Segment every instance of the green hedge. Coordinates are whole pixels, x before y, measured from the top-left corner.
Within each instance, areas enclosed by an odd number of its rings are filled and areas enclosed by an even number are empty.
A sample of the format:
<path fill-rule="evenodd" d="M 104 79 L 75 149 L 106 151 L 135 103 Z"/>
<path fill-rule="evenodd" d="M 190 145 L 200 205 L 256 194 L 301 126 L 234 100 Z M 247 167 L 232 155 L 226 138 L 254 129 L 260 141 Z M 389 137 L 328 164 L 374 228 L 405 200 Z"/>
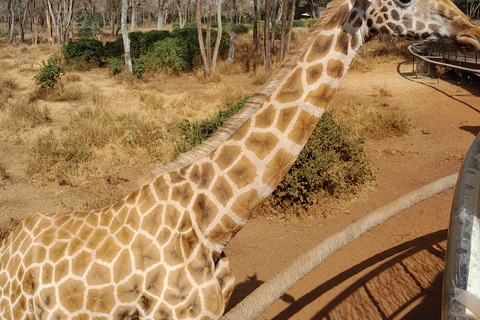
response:
<path fill-rule="evenodd" d="M 77 59 L 84 58 L 88 63 L 92 60 L 101 61 L 105 56 L 105 49 L 103 43 L 100 41 L 92 39 L 81 39 L 74 42 L 70 42 L 66 45 L 62 47 L 62 52 L 66 60 L 73 59 Z"/>

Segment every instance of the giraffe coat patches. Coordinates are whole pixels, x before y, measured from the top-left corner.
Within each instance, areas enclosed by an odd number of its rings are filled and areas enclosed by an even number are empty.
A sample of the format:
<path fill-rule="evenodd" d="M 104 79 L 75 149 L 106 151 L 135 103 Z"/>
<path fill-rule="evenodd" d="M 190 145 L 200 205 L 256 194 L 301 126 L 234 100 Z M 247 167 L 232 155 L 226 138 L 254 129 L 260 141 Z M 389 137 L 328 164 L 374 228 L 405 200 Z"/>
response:
<path fill-rule="evenodd" d="M 281 110 L 276 125 L 277 129 L 281 131 L 282 132 L 284 132 L 296 114 L 298 109 L 298 107 L 294 106 L 295 107 L 286 108 Z M 308 75 L 307 78 L 308 80 Z"/>
<path fill-rule="evenodd" d="M 277 94 L 275 98 L 279 101 L 283 103 L 293 102 L 297 100 L 302 96 L 303 92 L 303 88 L 301 79 L 302 75 L 302 68 L 297 68 L 285 82 Z"/>
<path fill-rule="evenodd" d="M 270 132 L 264 133 L 253 132 L 246 140 L 245 145 L 247 149 L 254 152 L 256 156 L 260 159 L 264 159 L 273 149 L 277 145 L 279 140 L 274 134 Z"/>
<path fill-rule="evenodd" d="M 335 35 L 330 35 L 326 36 L 321 34 L 321 35 L 317 36 L 312 45 L 311 50 L 307 57 L 306 62 L 309 63 L 319 60 L 323 58 L 328 54 L 333 42 L 334 36 Z"/>
<path fill-rule="evenodd" d="M 235 184 L 237 188 L 241 188 L 246 186 L 253 182 L 256 176 L 256 168 L 246 156 L 243 156 L 227 173 L 230 178 Z"/>
<path fill-rule="evenodd" d="M 267 165 L 264 173 L 262 178 L 262 182 L 266 183 L 269 187 L 273 189 L 283 178 L 290 168 L 294 161 L 295 157 L 284 149 L 280 149 L 272 159 Z"/>
<path fill-rule="evenodd" d="M 202 229 L 206 229 L 215 218 L 218 212 L 217 206 L 204 194 L 199 194 L 194 201 L 192 209 L 196 216 L 196 221 L 198 226 Z"/>
<path fill-rule="evenodd" d="M 216 163 L 221 170 L 223 170 L 230 166 L 238 157 L 240 154 L 242 150 L 239 146 L 229 145 L 225 145 L 221 150 L 219 155 L 216 161 Z"/>
<path fill-rule="evenodd" d="M 274 105 L 269 105 L 263 112 L 256 116 L 255 121 L 255 126 L 259 128 L 269 128 L 272 124 L 275 118 L 276 112 L 273 106 Z"/>
<path fill-rule="evenodd" d="M 332 98 L 336 90 L 327 84 L 321 84 L 317 89 L 309 93 L 306 98 L 306 101 L 318 107 L 320 107 L 324 108 Z"/>
<path fill-rule="evenodd" d="M 310 85 L 318 81 L 318 80 L 321 76 L 323 72 L 323 64 L 317 64 L 306 69 L 306 79 L 308 84 Z M 285 129 L 281 130 L 283 132 L 284 130 Z M 285 109 L 281 110 L 284 111 Z"/>
<path fill-rule="evenodd" d="M 212 192 L 218 201 L 224 206 L 226 206 L 227 202 L 233 197 L 233 192 L 231 187 L 223 176 L 220 176 L 216 181 L 212 189 Z"/>

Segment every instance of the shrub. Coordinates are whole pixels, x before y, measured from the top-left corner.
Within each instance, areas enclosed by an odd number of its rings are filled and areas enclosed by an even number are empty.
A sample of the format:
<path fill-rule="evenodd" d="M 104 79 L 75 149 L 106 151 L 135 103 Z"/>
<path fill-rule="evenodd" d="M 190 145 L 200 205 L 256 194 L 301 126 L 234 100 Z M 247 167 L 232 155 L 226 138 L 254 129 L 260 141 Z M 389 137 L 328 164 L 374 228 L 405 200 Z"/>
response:
<path fill-rule="evenodd" d="M 42 61 L 42 67 L 39 71 L 35 78 L 35 83 L 39 90 L 44 90 L 48 92 L 54 89 L 57 85 L 61 87 L 60 75 L 64 73 L 64 67 L 62 63 L 62 60 L 59 54 L 55 54 L 48 58 L 47 63 L 44 61 Z"/>
<path fill-rule="evenodd" d="M 330 195 L 338 197 L 346 193 L 354 193 L 359 186 L 373 179 L 373 170 L 368 162 L 363 149 L 364 138 L 358 138 L 350 136 L 350 131 L 339 124 L 335 123 L 330 113 L 325 112 L 304 148 L 285 177 L 274 192 L 272 201 L 273 205 L 289 206 L 294 204 L 304 208 L 314 203 L 319 190 L 323 190 Z"/>
<path fill-rule="evenodd" d="M 363 149 L 364 138 L 356 138 L 351 136 L 349 130 L 334 122 L 330 113 L 325 112 L 304 148 L 285 177 L 276 189 L 270 202 L 274 206 L 293 206 L 305 208 L 314 203 L 319 191 L 323 189 L 325 193 L 338 197 L 346 193 L 354 193 L 359 186 L 373 179 L 373 170 L 368 162 Z M 176 153 L 182 153 L 187 151 L 206 140 L 235 113 L 242 108 L 248 98 L 233 105 L 226 111 L 221 111 L 217 114 L 201 121 L 191 121 L 185 120 L 178 125 L 181 131 L 181 142 L 174 146 Z"/>
<path fill-rule="evenodd" d="M 79 59 L 83 58 L 85 61 L 89 62 L 93 60 L 100 62 L 105 55 L 105 50 L 102 42 L 94 39 L 81 39 L 75 42 L 70 42 L 66 45 L 62 47 L 62 52 L 66 60 L 73 59 Z"/>
<path fill-rule="evenodd" d="M 177 38 L 167 38 L 157 42 L 154 46 L 153 53 L 153 57 L 156 64 L 163 69 L 168 72 L 173 74 L 178 75 L 180 71 L 187 69 L 187 64 L 185 58 L 187 55 L 187 47 L 186 43 Z"/>
<path fill-rule="evenodd" d="M 309 29 L 310 28 L 313 27 L 315 25 L 318 20 L 319 19 L 313 19 L 309 21 L 307 25 Z"/>
<path fill-rule="evenodd" d="M 234 104 L 230 105 L 229 109 L 220 111 L 217 114 L 200 121 L 195 121 L 191 122 L 187 119 L 186 119 L 178 124 L 179 130 L 180 128 L 181 141 L 174 146 L 174 149 L 177 154 L 186 152 L 198 145 L 213 135 L 230 117 L 239 112 L 250 98 L 248 96 L 244 99 Z"/>
<path fill-rule="evenodd" d="M 117 58 L 123 56 L 124 52 L 124 49 L 123 38 L 120 34 L 114 41 L 110 42 L 106 42 L 104 46 L 105 53 L 105 57 L 108 58 Z"/>
<path fill-rule="evenodd" d="M 293 27 L 303 27 L 304 25 L 304 21 L 302 20 L 294 20 L 293 23 Z"/>
<path fill-rule="evenodd" d="M 237 23 L 236 25 L 235 23 L 235 32 L 238 34 L 244 34 L 249 32 L 249 30 L 247 26 L 246 25 Z"/>
<path fill-rule="evenodd" d="M 187 70 L 191 70 L 194 65 L 194 58 L 200 54 L 200 49 L 198 39 L 198 33 L 197 28 L 186 28 L 176 30 L 172 32 L 172 37 L 180 39 L 182 43 L 186 44 L 186 55 L 184 59 L 187 64 Z M 229 43 L 230 39 L 228 33 L 222 33 L 222 37 L 219 49 L 219 56 L 224 59 L 228 55 Z M 217 30 L 211 30 L 211 46 L 213 47 L 215 43 L 217 34 Z M 205 40 L 206 33 L 206 29 L 203 29 L 203 37 Z"/>

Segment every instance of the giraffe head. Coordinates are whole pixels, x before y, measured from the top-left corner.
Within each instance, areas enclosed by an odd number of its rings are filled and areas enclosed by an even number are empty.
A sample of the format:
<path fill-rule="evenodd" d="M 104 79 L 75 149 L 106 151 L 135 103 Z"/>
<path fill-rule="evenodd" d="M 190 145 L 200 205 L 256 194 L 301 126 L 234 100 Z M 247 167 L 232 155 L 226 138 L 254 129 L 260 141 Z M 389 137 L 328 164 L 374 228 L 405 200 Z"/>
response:
<path fill-rule="evenodd" d="M 366 24 L 368 29 L 367 38 L 371 37 L 380 32 L 420 42 L 433 42 L 437 41 L 450 42 L 456 44 L 459 49 L 465 52 L 479 50 L 480 48 L 480 28 L 474 25 L 468 17 L 458 9 L 452 1 L 448 0 L 374 0 L 371 2 L 365 1 Z"/>

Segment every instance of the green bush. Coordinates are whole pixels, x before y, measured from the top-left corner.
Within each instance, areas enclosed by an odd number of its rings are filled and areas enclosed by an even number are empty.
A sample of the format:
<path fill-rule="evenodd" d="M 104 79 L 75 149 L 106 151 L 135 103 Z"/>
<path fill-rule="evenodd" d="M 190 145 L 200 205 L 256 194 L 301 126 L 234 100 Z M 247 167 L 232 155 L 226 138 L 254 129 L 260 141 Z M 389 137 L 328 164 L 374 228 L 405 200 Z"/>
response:
<path fill-rule="evenodd" d="M 66 45 L 62 47 L 62 52 L 66 60 L 73 59 L 78 59 L 82 58 L 89 62 L 93 60 L 100 62 L 104 58 L 105 54 L 105 50 L 102 42 L 94 39 L 81 39 L 74 42 L 70 42 Z"/>
<path fill-rule="evenodd" d="M 62 59 L 59 54 L 55 54 L 48 58 L 47 63 L 44 61 L 42 61 L 42 67 L 34 78 L 38 89 L 41 90 L 50 91 L 54 89 L 57 85 L 61 88 L 62 86 L 60 78 L 60 75 L 64 74 L 64 67 L 62 63 Z"/>
<path fill-rule="evenodd" d="M 197 28 L 184 27 L 186 28 L 176 30 L 171 33 L 172 37 L 177 38 L 186 45 L 186 55 L 183 59 L 187 62 L 186 70 L 191 70 L 194 65 L 194 58 L 200 54 L 200 49 L 198 39 L 198 33 Z M 222 33 L 222 37 L 219 49 L 219 56 L 225 59 L 228 54 L 229 45 L 230 37 L 228 33 Z M 211 30 L 211 46 L 213 47 L 215 44 L 217 34 L 217 30 Z M 203 29 L 203 37 L 205 41 L 206 35 L 206 31 L 207 30 Z"/>
<path fill-rule="evenodd" d="M 346 193 L 354 193 L 359 186 L 372 180 L 374 174 L 363 150 L 364 137 L 353 137 L 349 130 L 334 121 L 330 113 L 325 112 L 304 148 L 285 177 L 273 193 L 273 204 L 283 206 L 295 205 L 305 207 L 314 203 L 319 190 L 323 190 L 330 195 L 338 197 Z"/>
<path fill-rule="evenodd" d="M 124 52 L 124 49 L 123 38 L 120 34 L 114 41 L 110 42 L 106 42 L 104 46 L 105 53 L 105 57 L 108 58 L 118 58 L 123 56 Z"/>
<path fill-rule="evenodd" d="M 161 68 L 172 74 L 178 75 L 180 71 L 186 70 L 187 66 L 185 59 L 187 55 L 187 47 L 186 43 L 182 41 L 178 38 L 166 38 L 162 40 L 155 43 L 153 51 L 153 58 L 155 63 Z"/>
<path fill-rule="evenodd" d="M 203 120 L 190 122 L 187 118 L 178 124 L 179 130 L 180 128 L 181 141 L 174 146 L 174 149 L 177 154 L 184 153 L 198 145 L 212 136 L 230 117 L 239 112 L 250 98 L 248 97 L 243 100 L 231 105 L 229 109 L 222 111 Z"/>
<path fill-rule="evenodd" d="M 357 138 L 352 136 L 349 130 L 334 121 L 330 113 L 325 112 L 309 140 L 286 176 L 275 190 L 271 202 L 275 206 L 295 206 L 305 208 L 313 204 L 321 189 L 331 195 L 338 197 L 346 193 L 353 193 L 363 184 L 373 179 L 373 170 L 368 162 L 363 149 L 364 138 Z M 173 149 L 178 153 L 186 152 L 207 139 L 234 114 L 242 108 L 248 99 L 248 98 L 231 106 L 229 110 L 221 112 L 204 120 L 191 122 L 186 120 L 178 124 L 181 132 L 181 140 Z"/>
<path fill-rule="evenodd" d="M 309 21 L 307 25 L 308 27 L 309 28 L 313 27 L 318 20 L 319 19 L 313 19 Z"/>
<path fill-rule="evenodd" d="M 109 71 L 114 75 L 120 74 L 123 71 L 125 62 L 123 58 L 109 58 L 108 60 L 107 58 L 108 67 Z"/>
<path fill-rule="evenodd" d="M 211 22 L 211 27 L 214 28 L 218 28 L 218 22 Z"/>
<path fill-rule="evenodd" d="M 238 34 L 244 34 L 249 32 L 249 30 L 247 26 L 246 25 L 237 23 L 236 25 L 235 23 L 235 32 Z"/>
<path fill-rule="evenodd" d="M 302 20 L 294 20 L 293 23 L 293 27 L 303 27 L 304 25 L 304 21 Z"/>

